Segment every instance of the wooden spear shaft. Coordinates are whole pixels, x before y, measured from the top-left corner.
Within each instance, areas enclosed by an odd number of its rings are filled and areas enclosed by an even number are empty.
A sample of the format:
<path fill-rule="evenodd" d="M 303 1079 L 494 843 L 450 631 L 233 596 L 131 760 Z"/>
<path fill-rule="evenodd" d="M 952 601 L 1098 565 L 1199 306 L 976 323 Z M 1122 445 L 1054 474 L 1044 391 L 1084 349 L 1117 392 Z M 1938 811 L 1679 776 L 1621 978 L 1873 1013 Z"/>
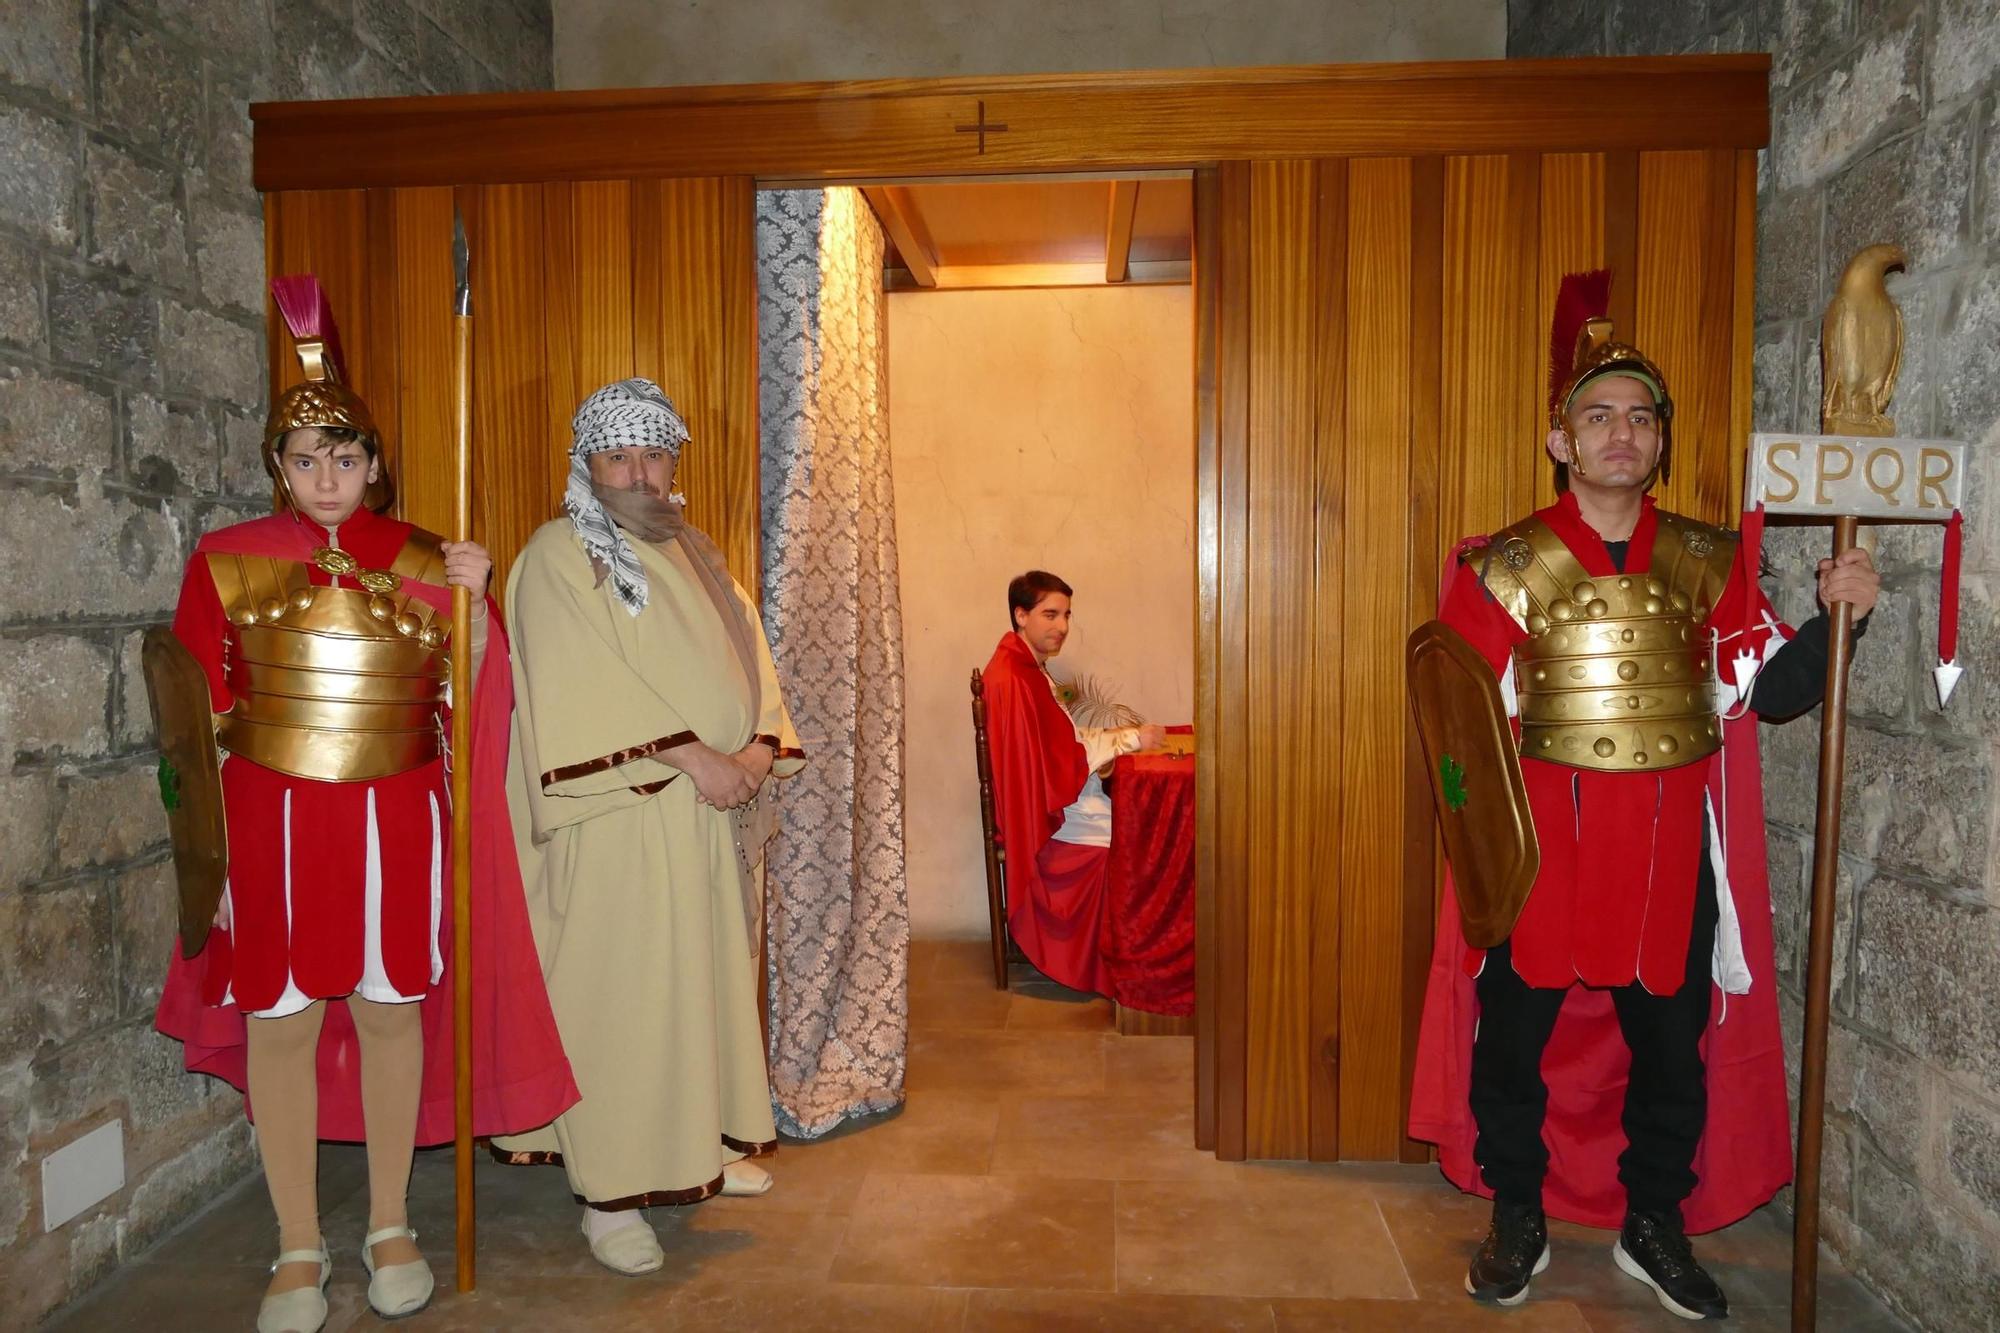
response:
<path fill-rule="evenodd" d="M 1792 1330 L 1803 1333 L 1816 1328 L 1817 1254 L 1820 1231 L 1820 1185 L 1825 1102 L 1826 1054 L 1830 1004 L 1830 985 L 1840 833 L 1852 604 L 1837 600 L 1829 607 L 1831 626 L 1823 715 L 1801 1075 L 1792 1288 Z M 1836 559 L 1855 545 L 1859 520 L 1850 515 L 1834 519 L 1833 553 Z"/>
<path fill-rule="evenodd" d="M 472 689 L 471 654 L 471 594 L 467 588 L 454 586 L 450 664 L 452 697 L 451 775 L 453 895 L 456 1277 L 459 1292 L 474 1291 L 476 1239 L 473 1173 L 472 933 L 470 916 L 471 848 L 470 805 Z M 461 219 L 454 217 L 454 255 L 457 274 L 453 359 L 454 429 L 454 542 L 471 541 L 471 329 L 468 255 Z"/>

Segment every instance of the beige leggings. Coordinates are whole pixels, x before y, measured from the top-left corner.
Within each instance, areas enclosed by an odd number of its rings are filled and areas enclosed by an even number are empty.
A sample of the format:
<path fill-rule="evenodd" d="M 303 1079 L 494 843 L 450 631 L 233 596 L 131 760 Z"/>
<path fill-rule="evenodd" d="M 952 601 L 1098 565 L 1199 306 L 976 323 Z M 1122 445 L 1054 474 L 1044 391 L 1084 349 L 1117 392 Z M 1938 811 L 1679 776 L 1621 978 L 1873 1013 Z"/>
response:
<path fill-rule="evenodd" d="M 303 1011 L 283 1018 L 249 1018 L 247 1056 L 249 1092 L 266 1179 L 279 1223 L 281 1251 L 319 1248 L 321 1243 L 316 1182 L 318 1088 L 316 1058 L 326 1001 L 316 1001 Z M 369 1231 L 407 1223 L 406 1198 L 421 1089 L 423 1050 L 420 1007 L 417 1003 L 383 1004 L 350 997 L 346 1001 L 359 1036 L 370 1195 Z"/>

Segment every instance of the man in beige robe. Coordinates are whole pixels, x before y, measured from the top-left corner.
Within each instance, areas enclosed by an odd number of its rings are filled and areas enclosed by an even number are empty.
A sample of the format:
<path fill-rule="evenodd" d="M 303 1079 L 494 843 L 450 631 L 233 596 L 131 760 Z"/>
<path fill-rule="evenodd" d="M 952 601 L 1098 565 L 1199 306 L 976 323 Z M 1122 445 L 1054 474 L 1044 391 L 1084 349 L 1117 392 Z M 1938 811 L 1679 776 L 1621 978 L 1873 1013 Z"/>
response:
<path fill-rule="evenodd" d="M 774 828 L 772 777 L 790 776 L 803 762 L 758 615 L 708 539 L 684 525 L 671 478 L 687 431 L 667 398 L 648 380 L 623 380 L 592 395 L 577 412 L 566 513 L 533 534 L 508 578 L 505 613 L 513 635 L 516 714 L 509 782 L 529 908 L 552 1004 L 583 1100 L 544 1130 L 494 1142 L 513 1162 L 561 1162 L 584 1209 L 583 1231 L 598 1261 L 624 1274 L 655 1271 L 664 1256 L 640 1208 L 695 1202 L 722 1191 L 761 1193 L 770 1177 L 742 1158 L 767 1154 L 776 1144 L 756 998 L 762 845 Z"/>

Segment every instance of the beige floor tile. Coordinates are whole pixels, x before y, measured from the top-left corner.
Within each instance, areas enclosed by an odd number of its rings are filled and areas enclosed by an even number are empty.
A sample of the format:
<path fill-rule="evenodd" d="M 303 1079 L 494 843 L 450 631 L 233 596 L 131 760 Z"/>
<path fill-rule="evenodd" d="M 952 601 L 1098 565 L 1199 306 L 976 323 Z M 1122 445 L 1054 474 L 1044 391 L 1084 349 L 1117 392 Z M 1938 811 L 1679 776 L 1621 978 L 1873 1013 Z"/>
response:
<path fill-rule="evenodd" d="M 982 1290 L 969 1293 L 964 1324 L 965 1333 L 1268 1333 L 1274 1327 L 1269 1301 L 1220 1297 L 1137 1295 L 1019 1290 Z"/>
<path fill-rule="evenodd" d="M 994 988 L 990 981 L 953 979 L 913 983 L 909 993 L 910 1024 L 913 1030 L 1001 1030 L 1005 1028 L 1016 997 L 1010 992 Z"/>
<path fill-rule="evenodd" d="M 852 1221 L 846 1217 L 745 1209 L 719 1210 L 703 1204 L 682 1210 L 687 1215 L 684 1224 L 660 1237 L 666 1260 L 660 1275 L 676 1287 L 696 1279 L 737 1284 L 777 1281 L 827 1281 L 835 1255 Z"/>
<path fill-rule="evenodd" d="M 983 978 L 990 987 L 992 979 L 991 943 L 984 937 L 975 939 L 914 939 L 910 941 L 909 976 L 912 986 L 940 980 L 963 981 Z"/>
<path fill-rule="evenodd" d="M 1185 1100 L 1191 1109 L 1194 1095 L 1194 1063 L 1193 1038 L 1185 1036 L 1143 1037 L 1113 1036 L 1106 1044 L 1106 1090 L 1115 1093 L 1145 1093 Z"/>
<path fill-rule="evenodd" d="M 1041 1289 L 1113 1290 L 1113 1186 L 1103 1182 L 1016 1177 L 875 1174 L 867 1179 L 832 1271 L 839 1281 L 973 1287 L 1014 1287 L 1026 1280 Z"/>
<path fill-rule="evenodd" d="M 1461 1293 L 1456 1302 L 1373 1300 L 1274 1300 L 1275 1328 L 1281 1333 L 1457 1333 L 1461 1330 L 1503 1329 L 1508 1333 L 1593 1333 L 1582 1312 L 1571 1303 L 1534 1301 L 1511 1309 L 1478 1305 Z"/>
<path fill-rule="evenodd" d="M 1192 1109 L 1164 1096 L 1010 1098 L 1003 1104 L 993 1157 L 993 1171 L 1113 1180 L 1230 1179 L 1241 1169 L 1195 1147 Z"/>
<path fill-rule="evenodd" d="M 1415 1295 L 1374 1199 L 1363 1189 L 1326 1177 L 1259 1178 L 1246 1176 L 1231 1182 L 1122 1182 L 1117 1185 L 1118 1290 L 1168 1293 L 1279 1297 L 1407 1299 Z"/>
<path fill-rule="evenodd" d="M 844 1174 L 861 1175 L 873 1170 L 926 1174 L 982 1174 L 989 1170 L 1001 1101 L 991 1094 L 936 1091 L 911 1097 L 899 1111 L 849 1122 L 812 1143 L 783 1143 L 773 1170 L 828 1176 Z"/>
<path fill-rule="evenodd" d="M 758 1329 L 784 1333 L 953 1333 L 963 1325 L 966 1292 L 932 1287 L 796 1281 L 744 1283 L 702 1279 L 678 1290 L 657 1328 L 671 1328 L 680 1333 L 747 1333 Z"/>
<path fill-rule="evenodd" d="M 561 1329 L 589 1328 L 594 1333 L 634 1333 L 666 1327 L 676 1291 L 657 1274 L 628 1278 L 597 1267 L 592 1274 L 572 1277 L 531 1277 L 497 1272 L 481 1275 L 474 1293 L 459 1295 L 444 1274 L 432 1306 L 412 1321 L 394 1326 L 429 1333 L 492 1333 L 496 1330 Z M 387 1327 L 370 1312 L 360 1322 L 360 1331 Z"/>
<path fill-rule="evenodd" d="M 1053 998 L 1013 993 L 1006 1021 L 1008 1030 L 1112 1032 L 1115 1026 L 1115 1014 L 1110 1001 L 1100 997 L 1076 998 Z"/>
<path fill-rule="evenodd" d="M 948 1032 L 917 1030 L 912 1032 L 906 1085 L 913 1101 L 921 1094 L 948 1091 L 994 1095 L 1089 1095 L 1105 1091 L 1106 1043 L 1119 1039 L 1095 1034 L 1055 1032 Z"/>

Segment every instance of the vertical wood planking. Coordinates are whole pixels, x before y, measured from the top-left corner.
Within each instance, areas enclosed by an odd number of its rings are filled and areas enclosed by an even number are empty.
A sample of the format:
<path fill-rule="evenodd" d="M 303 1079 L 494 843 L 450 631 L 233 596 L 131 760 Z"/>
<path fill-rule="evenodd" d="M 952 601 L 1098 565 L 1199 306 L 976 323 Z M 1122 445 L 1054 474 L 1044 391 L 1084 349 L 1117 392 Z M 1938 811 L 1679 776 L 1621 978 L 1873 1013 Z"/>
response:
<path fill-rule="evenodd" d="M 1311 715 L 1317 737 L 1339 736 L 1342 722 L 1341 665 L 1345 642 L 1342 620 L 1345 513 L 1344 469 L 1348 446 L 1346 430 L 1348 161 L 1332 160 L 1316 163 L 1317 190 L 1312 268 L 1316 292 L 1313 361 L 1315 401 L 1313 596 L 1312 608 Z M 1305 828 L 1309 843 L 1308 883 L 1311 887 L 1310 990 L 1308 1038 L 1308 1158 L 1321 1162 L 1341 1157 L 1340 1123 L 1341 911 L 1341 826 L 1325 813 L 1341 809 L 1346 775 L 1334 764 L 1308 764 L 1312 778 Z"/>
<path fill-rule="evenodd" d="M 1726 523 L 1734 527 L 1743 509 L 1743 488 L 1747 443 L 1754 426 L 1754 274 L 1756 249 L 1757 153 L 1753 150 L 1738 150 L 1734 166 L 1734 193 L 1735 215 L 1731 238 L 1734 265 L 1731 403 L 1727 513 Z"/>
<path fill-rule="evenodd" d="M 1548 469 L 1543 447 L 1544 405 L 1536 371 L 1547 336 L 1535 333 L 1538 279 L 1535 242 L 1539 189 L 1539 163 L 1533 156 L 1450 157 L 1445 164 L 1442 264 L 1441 343 L 1444 368 L 1440 399 L 1437 549 L 1440 555 L 1463 536 L 1491 532 L 1534 507 L 1533 476 Z"/>
<path fill-rule="evenodd" d="M 475 469 L 475 530 L 494 557 L 497 574 L 507 569 L 535 528 L 550 516 L 545 505 L 551 457 L 567 443 L 548 439 L 548 347 L 544 336 L 545 236 L 541 185 L 486 185 L 458 190 L 472 256 L 473 390 Z"/>
<path fill-rule="evenodd" d="M 1306 1155 L 1308 1135 L 1307 1035 L 1310 1013 L 1309 738 L 1314 734 L 1309 677 L 1312 650 L 1311 583 L 1300 574 L 1311 567 L 1314 433 L 1313 164 L 1303 160 L 1251 165 L 1251 328 L 1248 522 L 1254 557 L 1249 576 L 1249 613 L 1257 627 L 1248 660 L 1250 831 L 1247 869 L 1250 991 L 1247 1147 L 1253 1157 L 1294 1158 Z"/>
<path fill-rule="evenodd" d="M 578 194 L 585 184 L 607 183 L 547 182 L 542 187 L 544 255 L 543 273 L 544 343 L 548 378 L 545 398 L 547 439 L 551 454 L 548 516 L 554 517 L 569 469 L 564 452 L 572 439 L 571 420 L 582 399 L 600 385 L 587 381 L 582 348 L 586 337 L 582 277 L 583 255 L 578 218 Z M 629 311 L 631 249 L 628 229 L 624 262 L 628 291 L 626 306 Z M 624 334 L 629 348 L 632 333 L 628 318 Z"/>
<path fill-rule="evenodd" d="M 721 180 L 721 275 L 724 342 L 722 376 L 725 433 L 722 454 L 721 494 L 729 510 L 718 540 L 740 584 L 759 602 L 763 585 L 761 549 L 760 422 L 761 399 L 758 378 L 758 285 L 755 231 L 755 186 L 753 178 L 741 176 Z"/>
<path fill-rule="evenodd" d="M 378 290 L 371 277 L 369 192 L 364 190 L 292 191 L 269 195 L 265 200 L 267 277 L 310 273 L 320 280 L 340 332 L 348 384 L 367 402 L 393 445 L 396 407 L 392 355 L 386 357 L 367 345 L 376 326 L 373 310 Z M 268 361 L 272 397 L 304 379 L 291 336 L 267 289 L 265 302 Z"/>
<path fill-rule="evenodd" d="M 1541 159 L 1539 214 L 1539 273 L 1536 285 L 1536 317 L 1532 342 L 1541 424 L 1545 436 L 1549 386 L 1549 334 L 1557 291 L 1565 274 L 1603 268 L 1607 262 L 1605 238 L 1605 155 L 1588 153 L 1546 154 Z M 1510 493 L 1509 521 L 1554 502 L 1554 468 L 1544 452 L 1535 451 L 1524 472 L 1518 473 Z M 1614 289 L 1631 284 L 1634 274 L 1614 274 Z"/>
<path fill-rule="evenodd" d="M 449 535 L 454 505 L 454 442 L 451 419 L 454 270 L 451 251 L 454 196 L 451 187 L 414 187 L 396 190 L 391 243 L 395 259 L 393 303 L 401 364 L 398 406 L 402 438 L 397 470 L 403 518 L 434 532 Z M 475 487 L 484 492 L 493 483 L 475 474 Z M 495 590 L 501 587 L 496 566 Z"/>
<path fill-rule="evenodd" d="M 1194 309 L 1192 405 L 1195 431 L 1196 615 L 1194 722 L 1206 755 L 1214 755 L 1219 735 L 1218 719 L 1220 644 L 1220 346 L 1220 183 L 1215 168 L 1196 170 L 1193 187 L 1192 281 Z M 1217 1138 L 1216 887 L 1217 876 L 1216 763 L 1203 761 L 1196 766 L 1196 885 L 1195 1144 L 1200 1150 L 1215 1151 Z"/>
<path fill-rule="evenodd" d="M 1411 368 L 1412 163 L 1404 157 L 1350 162 L 1347 272 L 1349 328 L 1366 334 L 1348 341 L 1348 448 L 1344 464 L 1345 515 L 1342 684 L 1343 718 L 1337 742 L 1339 770 L 1349 775 L 1341 808 L 1342 997 L 1340 1055 L 1341 1153 L 1348 1158 L 1393 1159 L 1399 1154 L 1401 933 L 1404 724 L 1405 712 L 1401 646 L 1405 635 L 1411 526 L 1409 484 Z"/>
<path fill-rule="evenodd" d="M 1413 162 L 1411 174 L 1409 436 L 1410 523 L 1407 590 L 1402 624 L 1404 631 L 1435 614 L 1435 590 L 1439 583 L 1440 422 L 1444 363 L 1442 359 L 1444 208 L 1444 162 L 1433 156 Z M 1436 895 L 1435 835 L 1428 781 L 1412 714 L 1406 705 L 1399 713 L 1403 731 L 1401 836 L 1403 873 L 1394 924 L 1399 988 L 1394 998 L 1398 1049 L 1386 1088 L 1379 1081 L 1384 1071 L 1374 1063 L 1356 1072 L 1372 1081 L 1377 1096 L 1370 1099 L 1370 1142 L 1381 1132 L 1380 1119 L 1386 1109 L 1392 1154 L 1406 1161 L 1423 1160 L 1428 1150 L 1404 1137 Z M 1401 637 L 1386 645 L 1394 652 Z"/>
<path fill-rule="evenodd" d="M 1247 774 L 1249 738 L 1248 657 L 1255 626 L 1246 601 L 1252 551 L 1248 529 L 1251 331 L 1251 166 L 1231 161 L 1219 166 L 1219 433 L 1218 452 L 1219 644 L 1218 699 L 1213 760 L 1217 838 L 1215 909 L 1217 1157 L 1242 1161 L 1246 1155 L 1249 977 L 1247 875 L 1250 809 Z"/>

